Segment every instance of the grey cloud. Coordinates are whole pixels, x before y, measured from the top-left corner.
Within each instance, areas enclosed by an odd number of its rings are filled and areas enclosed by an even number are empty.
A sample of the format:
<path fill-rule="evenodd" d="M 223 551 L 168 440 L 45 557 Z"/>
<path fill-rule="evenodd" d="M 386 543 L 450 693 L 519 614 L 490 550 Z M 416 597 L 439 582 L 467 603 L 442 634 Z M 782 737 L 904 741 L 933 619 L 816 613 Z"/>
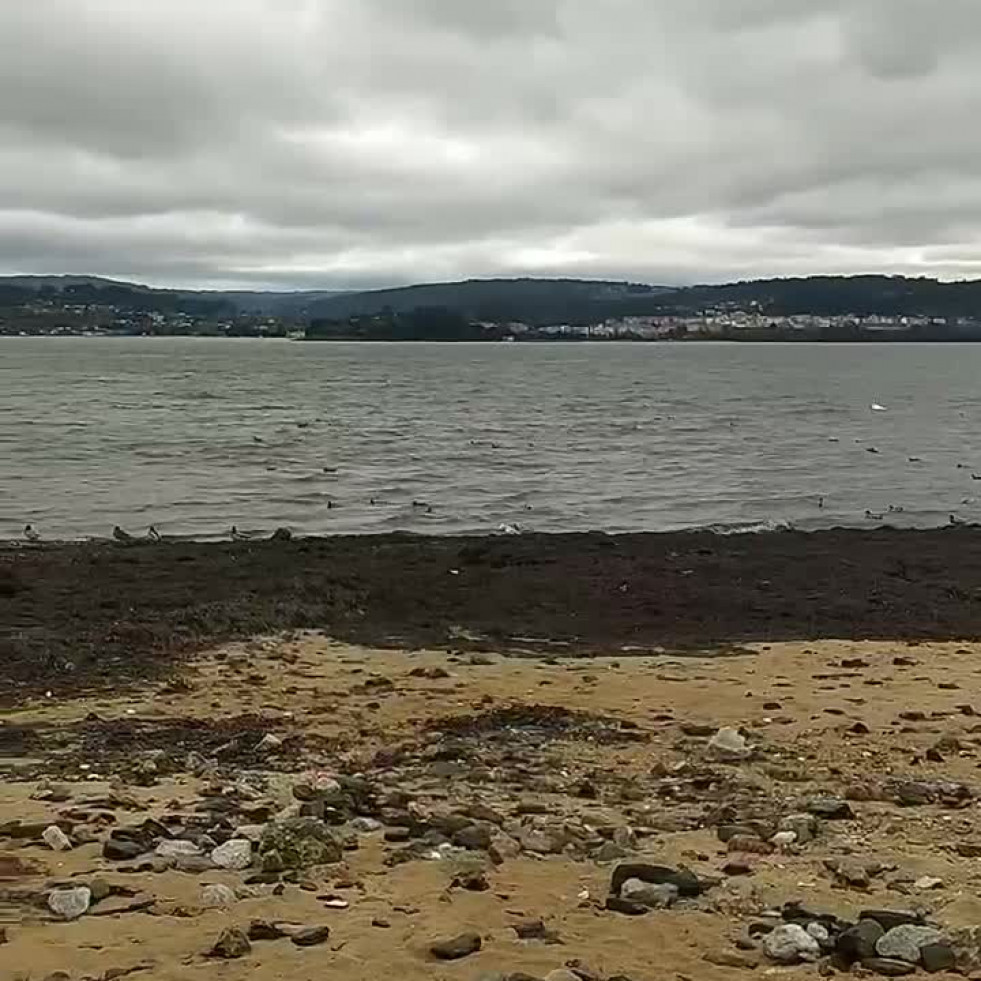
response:
<path fill-rule="evenodd" d="M 969 275 L 977 268 L 981 197 L 975 172 L 981 141 L 975 122 L 981 109 L 981 6 L 965 0 L 912 0 L 424 0 L 33 0 L 0 5 L 0 271 L 85 271 L 166 283 L 364 286 L 471 275 L 562 274 L 686 282 L 740 275 L 863 270 Z"/>

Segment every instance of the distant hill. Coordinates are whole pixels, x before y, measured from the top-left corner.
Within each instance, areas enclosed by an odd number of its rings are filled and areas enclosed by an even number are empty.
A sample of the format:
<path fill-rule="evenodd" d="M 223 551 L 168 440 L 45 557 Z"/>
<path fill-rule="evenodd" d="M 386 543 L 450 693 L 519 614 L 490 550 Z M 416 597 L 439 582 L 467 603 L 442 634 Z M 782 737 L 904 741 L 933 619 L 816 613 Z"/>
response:
<path fill-rule="evenodd" d="M 402 314 L 419 309 L 444 309 L 472 320 L 498 322 L 521 321 L 534 324 L 569 322 L 583 323 L 637 307 L 650 307 L 659 296 L 669 291 L 668 287 L 622 282 L 567 279 L 493 279 L 431 284 L 341 295 L 321 300 L 309 307 L 311 319 L 338 320 L 388 313 Z"/>

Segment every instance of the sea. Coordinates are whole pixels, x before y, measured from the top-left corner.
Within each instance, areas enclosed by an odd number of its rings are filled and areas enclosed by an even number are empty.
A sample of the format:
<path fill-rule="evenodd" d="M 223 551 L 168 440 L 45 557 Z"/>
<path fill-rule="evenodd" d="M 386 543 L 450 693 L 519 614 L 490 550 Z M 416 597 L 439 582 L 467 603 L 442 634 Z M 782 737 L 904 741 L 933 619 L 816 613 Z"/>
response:
<path fill-rule="evenodd" d="M 48 540 L 107 537 L 117 523 L 137 536 L 153 525 L 165 536 L 224 538 L 232 526 L 259 534 L 287 526 L 296 534 L 641 531 L 707 528 L 723 533 L 852 526 L 930 527 L 981 520 L 981 344 L 514 343 L 310 343 L 282 340 L 175 338 L 51 338 L 0 338 L 0 538 L 16 538 L 29 522 Z"/>

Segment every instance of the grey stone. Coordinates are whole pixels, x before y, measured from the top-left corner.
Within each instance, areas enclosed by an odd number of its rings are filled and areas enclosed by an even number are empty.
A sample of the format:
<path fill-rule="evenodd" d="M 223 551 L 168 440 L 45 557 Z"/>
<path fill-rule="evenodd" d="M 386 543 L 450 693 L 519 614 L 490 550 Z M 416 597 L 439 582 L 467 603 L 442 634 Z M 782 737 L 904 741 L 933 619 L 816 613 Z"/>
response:
<path fill-rule="evenodd" d="M 52 825 L 44 831 L 42 837 L 46 844 L 54 851 L 66 851 L 71 849 L 72 845 L 70 840 L 66 834 L 56 825 Z"/>
<path fill-rule="evenodd" d="M 134 839 L 120 838 L 110 838 L 103 844 L 103 857 L 112 861 L 131 861 L 145 854 L 147 850 L 143 843 Z"/>
<path fill-rule="evenodd" d="M 234 891 L 225 884 L 207 884 L 202 890 L 201 899 L 201 905 L 205 908 L 218 908 L 227 907 L 233 905 L 237 902 L 237 897 Z"/>
<path fill-rule="evenodd" d="M 273 822 L 267 825 L 259 844 L 260 855 L 275 852 L 283 867 L 290 869 L 302 869 L 312 866 L 339 862 L 342 858 L 342 848 L 327 825 L 319 819 L 302 817 Z"/>
<path fill-rule="evenodd" d="M 247 869 L 252 864 L 252 842 L 246 839 L 232 839 L 214 849 L 211 854 L 211 859 L 216 866 L 229 870 L 240 871 Z"/>
<path fill-rule="evenodd" d="M 920 949 L 925 946 L 938 943 L 944 938 L 941 932 L 931 927 L 907 924 L 895 927 L 887 932 L 876 944 L 876 952 L 880 957 L 905 961 L 917 965 L 920 961 Z"/>
<path fill-rule="evenodd" d="M 888 977 L 899 977 L 911 974 L 916 970 L 915 966 L 905 961 L 880 957 L 874 957 L 863 961 L 862 966 L 876 974 Z"/>
<path fill-rule="evenodd" d="M 644 882 L 656 884 L 668 883 L 676 887 L 682 897 L 691 898 L 699 896 L 704 890 L 701 882 L 693 872 L 684 868 L 676 870 L 672 868 L 641 863 L 622 863 L 613 870 L 611 882 L 611 894 L 619 895 L 623 883 L 630 879 L 638 879 Z"/>
<path fill-rule="evenodd" d="M 436 959 L 449 961 L 461 959 L 479 951 L 482 946 L 481 936 L 474 932 L 466 932 L 455 937 L 441 940 L 434 941 L 430 946 L 430 951 Z"/>
<path fill-rule="evenodd" d="M 923 918 L 918 914 L 910 911 L 870 909 L 861 911 L 859 915 L 860 920 L 871 919 L 880 924 L 884 931 L 888 931 L 898 926 L 905 925 L 923 925 Z"/>
<path fill-rule="evenodd" d="M 625 858 L 627 853 L 625 849 L 613 841 L 607 841 L 596 850 L 593 855 L 594 860 L 600 863 L 604 863 L 621 860 Z"/>
<path fill-rule="evenodd" d="M 52 890 L 49 894 L 47 900 L 48 907 L 57 915 L 66 920 L 73 920 L 77 919 L 86 913 L 90 907 L 92 894 L 87 885 L 73 888 Z"/>
<path fill-rule="evenodd" d="M 834 797 L 819 797 L 811 800 L 808 804 L 808 813 L 825 820 L 853 820 L 855 815 L 849 803 L 845 799 Z"/>
<path fill-rule="evenodd" d="M 180 856 L 200 856 L 202 852 L 200 847 L 192 841 L 177 839 L 171 839 L 160 842 L 154 850 L 154 854 L 163 858 L 176 858 Z"/>
<path fill-rule="evenodd" d="M 330 935 L 330 928 L 326 926 L 303 927 L 290 935 L 293 944 L 300 947 L 308 947 L 320 945 L 328 940 Z"/>
<path fill-rule="evenodd" d="M 920 950 L 921 963 L 928 973 L 937 973 L 943 971 L 953 971 L 956 965 L 956 956 L 954 950 L 947 943 L 937 943 L 924 945 Z"/>
<path fill-rule="evenodd" d="M 669 883 L 656 884 L 645 882 L 639 879 L 630 879 L 623 883 L 620 889 L 620 897 L 630 902 L 639 904 L 652 909 L 666 909 L 673 905 L 679 897 L 678 887 Z"/>
<path fill-rule="evenodd" d="M 796 924 L 780 924 L 763 939 L 763 951 L 770 959 L 782 964 L 794 964 L 804 961 L 808 962 L 818 960 L 821 953 L 820 944 L 804 928 Z"/>
<path fill-rule="evenodd" d="M 794 814 L 784 817 L 780 822 L 779 831 L 787 831 L 795 833 L 797 844 L 805 844 L 817 837 L 820 829 L 819 820 L 812 814 Z"/>
<path fill-rule="evenodd" d="M 228 960 L 241 958 L 251 951 L 251 944 L 244 932 L 236 928 L 228 928 L 223 931 L 209 953 L 209 956 Z"/>
<path fill-rule="evenodd" d="M 708 741 L 708 752 L 714 758 L 723 762 L 738 762 L 748 759 L 752 751 L 746 739 L 735 729 L 726 727 L 721 729 Z"/>
<path fill-rule="evenodd" d="M 863 919 L 857 924 L 843 931 L 838 937 L 836 943 L 836 952 L 848 964 L 876 956 L 876 943 L 883 937 L 885 932 L 882 926 L 876 921 L 872 919 Z"/>

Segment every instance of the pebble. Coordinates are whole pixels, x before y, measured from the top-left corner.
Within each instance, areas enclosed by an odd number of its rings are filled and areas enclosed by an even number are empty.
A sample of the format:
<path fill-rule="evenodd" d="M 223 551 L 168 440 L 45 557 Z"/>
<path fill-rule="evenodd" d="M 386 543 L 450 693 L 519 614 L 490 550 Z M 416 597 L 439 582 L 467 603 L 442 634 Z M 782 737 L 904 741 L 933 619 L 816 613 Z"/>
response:
<path fill-rule="evenodd" d="M 327 941 L 330 935 L 330 928 L 327 926 L 315 926 L 311 927 L 304 927 L 291 934 L 291 939 L 293 944 L 300 947 L 310 947 L 319 945 Z"/>
<path fill-rule="evenodd" d="M 718 730 L 714 736 L 709 740 L 708 747 L 709 755 L 722 762 L 738 762 L 748 759 L 752 751 L 745 737 L 736 729 L 725 727 Z"/>
<path fill-rule="evenodd" d="M 474 932 L 467 932 L 451 938 L 435 941 L 430 946 L 430 951 L 437 959 L 450 961 L 464 958 L 479 951 L 482 946 L 481 936 Z"/>
<path fill-rule="evenodd" d="M 819 942 L 802 927 L 796 924 L 783 924 L 778 926 L 763 939 L 763 951 L 770 959 L 783 964 L 794 964 L 803 961 L 816 961 L 821 953 Z"/>
<path fill-rule="evenodd" d="M 211 859 L 218 867 L 230 870 L 241 871 L 246 869 L 252 864 L 252 842 L 246 839 L 233 839 L 213 849 Z"/>
<path fill-rule="evenodd" d="M 666 909 L 671 907 L 677 900 L 679 896 L 679 888 L 671 883 L 654 884 L 637 879 L 629 879 L 621 885 L 619 894 L 622 899 L 653 909 Z"/>
<path fill-rule="evenodd" d="M 668 867 L 635 863 L 622 863 L 615 868 L 612 875 L 610 893 L 619 897 L 622 885 L 629 879 L 638 879 L 643 882 L 657 885 L 667 883 L 676 887 L 682 897 L 691 898 L 699 896 L 703 891 L 702 883 L 694 873 L 684 868 L 678 870 Z"/>
<path fill-rule="evenodd" d="M 91 903 L 92 892 L 87 886 L 75 887 L 76 888 L 54 890 L 49 893 L 47 901 L 48 907 L 56 914 L 66 920 L 76 920 L 87 912 Z"/>
<path fill-rule="evenodd" d="M 60 852 L 70 850 L 72 846 L 71 842 L 67 835 L 56 825 L 50 825 L 44 832 L 42 836 L 44 841 L 52 850 Z"/>
<path fill-rule="evenodd" d="M 241 958 L 251 951 L 251 944 L 245 933 L 237 928 L 228 928 L 223 931 L 210 951 L 208 956 L 229 960 Z"/>
<path fill-rule="evenodd" d="M 204 886 L 201 896 L 201 905 L 205 908 L 220 908 L 234 905 L 237 901 L 237 897 L 234 891 L 226 885 L 217 883 Z"/>

